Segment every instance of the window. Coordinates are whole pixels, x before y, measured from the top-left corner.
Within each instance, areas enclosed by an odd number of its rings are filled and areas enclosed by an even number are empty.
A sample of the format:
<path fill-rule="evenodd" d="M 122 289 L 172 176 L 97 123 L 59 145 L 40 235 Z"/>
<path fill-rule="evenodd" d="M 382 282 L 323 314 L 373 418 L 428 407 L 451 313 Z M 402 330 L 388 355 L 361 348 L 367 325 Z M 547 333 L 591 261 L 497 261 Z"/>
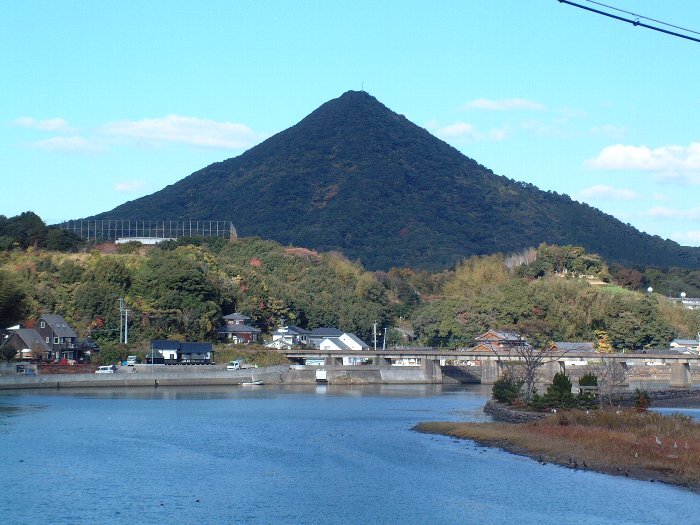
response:
<path fill-rule="evenodd" d="M 50 338 L 48 335 L 46 338 L 46 343 L 50 343 Z"/>
<path fill-rule="evenodd" d="M 54 337 L 54 344 L 59 344 L 59 339 L 58 337 Z"/>
<path fill-rule="evenodd" d="M 42 320 L 40 326 L 42 327 L 40 328 L 45 328 L 45 321 Z"/>

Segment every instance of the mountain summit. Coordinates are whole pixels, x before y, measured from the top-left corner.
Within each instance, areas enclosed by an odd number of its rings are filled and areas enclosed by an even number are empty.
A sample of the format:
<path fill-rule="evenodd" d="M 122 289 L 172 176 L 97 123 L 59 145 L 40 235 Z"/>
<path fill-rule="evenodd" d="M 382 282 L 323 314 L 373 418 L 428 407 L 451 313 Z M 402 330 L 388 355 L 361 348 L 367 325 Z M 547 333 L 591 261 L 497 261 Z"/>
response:
<path fill-rule="evenodd" d="M 581 245 L 611 261 L 646 265 L 700 267 L 700 248 L 684 248 L 671 241 L 649 236 L 587 205 L 572 201 L 568 196 L 542 191 L 533 186 L 497 175 L 388 108 L 364 91 L 349 91 L 338 98 L 325 103 L 294 126 L 271 137 L 237 157 L 215 163 L 151 195 L 124 204 L 93 219 L 232 220 L 240 235 L 269 238 L 281 242 L 325 251 L 340 250 L 352 259 L 360 258 L 368 269 L 386 269 L 395 266 L 435 269 L 447 267 L 469 255 L 517 251 L 543 243 Z"/>

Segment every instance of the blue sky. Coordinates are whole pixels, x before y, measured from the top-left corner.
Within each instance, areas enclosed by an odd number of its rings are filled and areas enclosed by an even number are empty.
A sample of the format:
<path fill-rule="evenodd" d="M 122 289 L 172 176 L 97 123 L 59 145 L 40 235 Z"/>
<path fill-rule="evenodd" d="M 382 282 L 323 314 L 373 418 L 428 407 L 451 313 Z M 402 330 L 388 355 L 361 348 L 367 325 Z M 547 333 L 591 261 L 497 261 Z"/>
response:
<path fill-rule="evenodd" d="M 385 104 L 497 173 L 586 202 L 642 230 L 689 245 L 700 246 L 700 135 L 699 44 L 632 26 L 550 0 L 471 0 L 431 2 L 307 1 L 61 1 L 6 1 L 0 21 L 0 49 L 3 55 L 0 88 L 0 171 L 3 180 L 0 214 L 11 216 L 32 209 L 50 223 L 94 214 L 158 190 L 211 163 L 235 156 L 267 137 L 293 125 L 325 101 L 362 87 Z M 610 0 L 605 3 L 700 32 L 700 13 L 694 0 Z"/>

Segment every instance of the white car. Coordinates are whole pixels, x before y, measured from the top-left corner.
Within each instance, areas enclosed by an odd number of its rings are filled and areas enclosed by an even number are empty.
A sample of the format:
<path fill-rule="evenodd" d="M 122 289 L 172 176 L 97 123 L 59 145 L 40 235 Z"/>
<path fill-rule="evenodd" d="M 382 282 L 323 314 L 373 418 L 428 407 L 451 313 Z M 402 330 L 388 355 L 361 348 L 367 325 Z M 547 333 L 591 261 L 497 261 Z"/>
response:
<path fill-rule="evenodd" d="M 226 367 L 227 370 L 237 370 L 241 369 L 241 362 L 236 360 L 229 362 Z"/>
<path fill-rule="evenodd" d="M 94 372 L 97 374 L 114 374 L 115 372 L 114 367 L 115 366 L 112 365 L 108 366 L 101 366 Z"/>

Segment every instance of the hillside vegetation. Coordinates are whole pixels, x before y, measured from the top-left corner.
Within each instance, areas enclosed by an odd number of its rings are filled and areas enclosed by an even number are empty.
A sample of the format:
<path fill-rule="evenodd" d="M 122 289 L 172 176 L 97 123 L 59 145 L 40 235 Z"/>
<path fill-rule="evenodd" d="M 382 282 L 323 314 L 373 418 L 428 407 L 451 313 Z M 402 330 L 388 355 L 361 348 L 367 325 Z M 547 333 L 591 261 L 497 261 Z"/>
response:
<path fill-rule="evenodd" d="M 165 242 L 154 248 L 133 243 L 117 247 L 113 245 L 93 246 L 90 252 L 70 253 L 31 248 L 0 252 L 0 326 L 30 320 L 45 312 L 61 313 L 81 334 L 103 342 L 117 342 L 119 322 L 118 298 L 123 296 L 130 311 L 130 342 L 169 337 L 193 340 L 212 340 L 223 315 L 237 311 L 252 317 L 252 323 L 268 334 L 283 322 L 307 327 L 334 326 L 355 333 L 369 342 L 374 321 L 387 330 L 387 344 L 404 343 L 459 346 L 470 343 L 477 334 L 491 327 L 518 330 L 540 345 L 553 340 L 591 340 L 608 349 L 664 347 L 674 337 L 694 337 L 700 327 L 700 312 L 683 309 L 655 293 L 651 295 L 616 286 L 604 261 L 578 247 L 545 245 L 514 255 L 477 256 L 464 260 L 454 269 L 436 273 L 407 269 L 372 272 L 336 253 L 320 253 L 305 248 L 285 247 L 269 239 L 247 238 L 230 243 L 219 239 L 185 239 Z"/>

